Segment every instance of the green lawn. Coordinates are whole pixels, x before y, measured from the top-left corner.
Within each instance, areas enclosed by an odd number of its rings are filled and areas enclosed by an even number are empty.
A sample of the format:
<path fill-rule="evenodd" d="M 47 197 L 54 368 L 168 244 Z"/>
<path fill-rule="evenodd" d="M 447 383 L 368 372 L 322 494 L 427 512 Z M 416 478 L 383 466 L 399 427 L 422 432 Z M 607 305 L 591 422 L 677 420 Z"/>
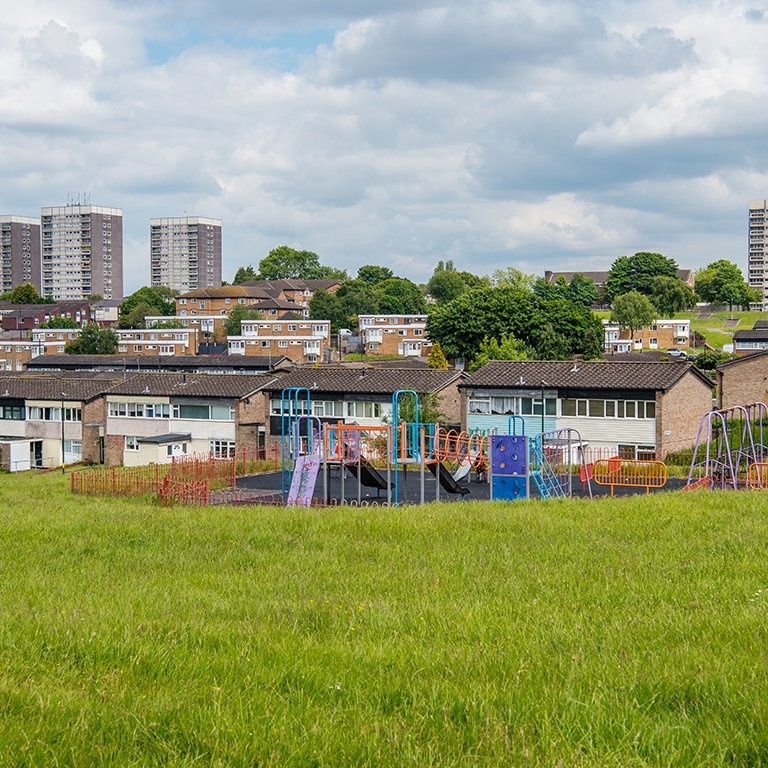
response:
<path fill-rule="evenodd" d="M 670 494 L 589 502 L 454 503 L 417 508 L 336 508 L 324 510 L 164 508 L 134 501 L 68 496 L 65 476 L 0 476 L 0 766 L 454 765 L 679 766 L 762 765 L 768 761 L 768 497 L 758 492 Z"/>

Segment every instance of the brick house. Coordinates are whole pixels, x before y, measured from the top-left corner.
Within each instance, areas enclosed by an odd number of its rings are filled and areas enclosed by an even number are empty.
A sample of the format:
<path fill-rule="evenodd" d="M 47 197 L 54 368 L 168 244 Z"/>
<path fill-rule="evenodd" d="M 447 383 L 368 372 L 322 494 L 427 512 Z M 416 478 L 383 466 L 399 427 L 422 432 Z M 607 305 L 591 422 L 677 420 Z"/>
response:
<path fill-rule="evenodd" d="M 315 363 L 323 360 L 324 351 L 330 345 L 330 322 L 326 320 L 297 320 L 291 317 L 286 319 L 242 320 L 241 325 L 241 335 L 227 337 L 229 355 L 283 355 L 298 363 Z"/>
<path fill-rule="evenodd" d="M 729 360 L 717 366 L 716 374 L 717 388 L 717 407 L 724 409 L 739 405 L 745 405 L 757 402 L 768 402 L 768 349 Z"/>
<path fill-rule="evenodd" d="M 8 300 L 0 302 L 0 316 L 2 316 L 2 330 L 32 330 L 54 318 L 61 317 L 73 320 L 78 326 L 83 327 L 92 321 L 92 310 L 90 301 L 80 301 L 64 302 L 56 304 L 26 305 L 11 304 Z"/>
<path fill-rule="evenodd" d="M 736 356 L 752 355 L 754 352 L 768 349 L 768 328 L 761 327 L 755 322 L 755 327 L 751 329 L 738 330 L 733 333 L 733 341 L 734 347 L 733 351 Z"/>
<path fill-rule="evenodd" d="M 84 426 L 93 414 L 89 404 L 117 382 L 114 374 L 94 374 L 34 373 L 0 374 L 0 462 L 3 468 L 16 471 L 37 467 L 50 468 L 61 464 L 63 447 L 65 464 L 73 463 L 82 460 Z"/>
<path fill-rule="evenodd" d="M 429 355 L 432 344 L 426 337 L 426 315 L 359 315 L 359 322 L 360 331 L 366 353 L 375 356 L 388 356 L 417 357 Z"/>
<path fill-rule="evenodd" d="M 141 449 L 142 443 L 164 446 L 169 458 L 174 455 L 175 445 L 185 453 L 232 455 L 236 448 L 257 447 L 265 445 L 266 425 L 265 400 L 256 394 L 273 379 L 267 377 L 248 375 L 187 374 L 151 372 L 132 375 L 91 399 L 88 423 L 83 426 L 83 458 L 94 463 L 137 465 L 147 453 Z"/>
<path fill-rule="evenodd" d="M 636 351 L 644 349 L 688 349 L 690 345 L 690 319 L 662 319 L 634 331 L 634 341 L 630 330 L 610 323 L 607 319 L 603 321 L 605 333 L 605 350 L 618 353 Z"/>
<path fill-rule="evenodd" d="M 163 328 L 149 328 L 147 329 L 113 329 L 118 339 L 116 354 L 149 355 L 154 356 L 177 355 L 196 355 L 198 350 L 198 330 L 194 328 L 167 329 Z"/>
<path fill-rule="evenodd" d="M 262 394 L 270 415 L 267 441 L 278 442 L 281 436 L 281 392 L 288 388 L 305 388 L 309 390 L 312 414 L 327 422 L 341 422 L 366 426 L 379 426 L 390 421 L 392 396 L 397 390 L 411 390 L 418 393 L 435 394 L 441 398 L 440 407 L 447 424 L 458 424 L 461 416 L 458 384 L 468 376 L 463 371 L 422 368 L 395 369 L 378 367 L 324 366 L 323 367 L 298 369 L 263 388 Z"/>
<path fill-rule="evenodd" d="M 680 363 L 631 362 L 492 361 L 459 385 L 462 395 L 462 429 L 507 432 L 510 416 L 522 416 L 528 436 L 565 427 L 577 430 L 585 444 L 629 458 L 665 457 L 667 453 L 690 447 L 695 442 L 702 416 L 712 408 L 712 382 L 694 366 Z"/>

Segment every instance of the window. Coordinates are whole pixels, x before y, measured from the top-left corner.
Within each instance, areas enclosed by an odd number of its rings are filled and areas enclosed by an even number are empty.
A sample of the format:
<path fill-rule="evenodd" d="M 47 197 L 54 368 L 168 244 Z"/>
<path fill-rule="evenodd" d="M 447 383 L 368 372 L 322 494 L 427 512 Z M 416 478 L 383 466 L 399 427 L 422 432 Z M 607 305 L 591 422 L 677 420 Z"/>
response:
<path fill-rule="evenodd" d="M 173 417 L 183 419 L 206 420 L 235 421 L 235 410 L 234 406 L 222 405 L 215 405 L 211 406 L 205 405 L 180 404 L 173 406 Z"/>
<path fill-rule="evenodd" d="M 125 451 L 139 451 L 138 439 L 136 436 L 125 436 Z"/>
<path fill-rule="evenodd" d="M 221 439 L 210 439 L 210 452 L 217 458 L 230 458 L 235 456 L 235 442 L 233 441 Z"/>
<path fill-rule="evenodd" d="M 510 397 L 491 397 L 491 413 L 499 415 L 513 415 L 518 412 L 519 408 L 518 398 Z"/>
<path fill-rule="evenodd" d="M 24 406 L 15 406 L 5 405 L 0 407 L 0 419 L 11 420 L 24 420 Z"/>
<path fill-rule="evenodd" d="M 268 340 L 262 340 L 261 343 L 261 347 L 264 348 L 269 348 L 271 342 Z"/>
<path fill-rule="evenodd" d="M 82 457 L 82 441 L 78 440 L 64 440 L 64 453 L 72 455 Z"/>
<path fill-rule="evenodd" d="M 288 324 L 287 329 L 289 331 L 296 331 L 297 327 L 295 324 Z"/>
<path fill-rule="evenodd" d="M 469 413 L 484 414 L 490 414 L 491 403 L 489 398 L 484 398 L 470 397 L 468 405 Z"/>
<path fill-rule="evenodd" d="M 278 340 L 278 347 L 281 348 L 285 348 L 288 346 L 288 342 L 284 340 L 280 340 L 279 342 Z"/>

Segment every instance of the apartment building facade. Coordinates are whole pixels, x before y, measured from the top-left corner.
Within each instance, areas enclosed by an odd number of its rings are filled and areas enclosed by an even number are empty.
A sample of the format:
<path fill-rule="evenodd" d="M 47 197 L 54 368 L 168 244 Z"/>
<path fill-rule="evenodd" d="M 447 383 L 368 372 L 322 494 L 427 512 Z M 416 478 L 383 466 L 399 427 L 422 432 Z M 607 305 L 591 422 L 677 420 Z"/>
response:
<path fill-rule="evenodd" d="M 266 320 L 242 320 L 241 325 L 241 335 L 227 337 L 229 355 L 283 355 L 298 363 L 316 363 L 322 361 L 324 354 L 330 343 L 330 320 L 303 321 L 294 319 Z"/>
<path fill-rule="evenodd" d="M 42 289 L 41 274 L 41 243 L 40 238 L 41 228 L 39 219 L 10 215 L 0 216 L 0 293 L 7 293 L 19 284 L 30 283 L 40 294 Z"/>
<path fill-rule="evenodd" d="M 768 216 L 768 200 L 749 200 L 748 237 L 748 275 L 747 279 L 750 286 L 760 291 L 761 295 L 761 300 L 751 305 L 753 310 L 765 310 L 768 306 L 768 253 L 766 243 L 766 220 Z"/>
<path fill-rule="evenodd" d="M 392 356 L 415 357 L 425 356 L 429 354 L 432 344 L 426 337 L 426 315 L 359 315 L 360 332 L 365 346 L 366 353 L 375 356 Z"/>
<path fill-rule="evenodd" d="M 222 278 L 222 232 L 221 219 L 196 217 L 151 218 L 150 226 L 151 286 L 167 286 L 183 293 L 200 288 L 211 288 L 221 286 Z"/>
<path fill-rule="evenodd" d="M 118 339 L 116 353 L 143 356 L 178 356 L 196 355 L 198 351 L 198 329 L 194 328 L 167 329 L 163 328 L 150 328 L 146 329 L 113 329 Z"/>
<path fill-rule="evenodd" d="M 121 209 L 72 204 L 64 206 L 41 208 L 42 296 L 59 301 L 85 299 L 92 295 L 101 295 L 104 299 L 123 298 L 123 241 Z"/>
<path fill-rule="evenodd" d="M 655 321 L 649 325 L 635 330 L 633 338 L 630 330 L 611 323 L 607 320 L 603 320 L 605 337 L 604 344 L 606 351 L 618 353 L 623 353 L 648 349 L 654 350 L 683 349 L 689 349 L 691 344 L 690 319 L 665 319 Z"/>

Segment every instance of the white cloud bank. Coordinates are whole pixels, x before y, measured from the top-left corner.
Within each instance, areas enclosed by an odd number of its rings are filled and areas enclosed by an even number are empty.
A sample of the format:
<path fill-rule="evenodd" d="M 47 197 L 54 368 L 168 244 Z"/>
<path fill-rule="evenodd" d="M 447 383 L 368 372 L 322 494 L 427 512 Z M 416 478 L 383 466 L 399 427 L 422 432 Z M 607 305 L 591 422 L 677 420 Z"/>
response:
<path fill-rule="evenodd" d="M 62 204 L 68 191 L 90 190 L 94 203 L 124 208 L 127 290 L 149 281 L 148 218 L 196 213 L 223 219 L 226 280 L 240 264 L 255 263 L 276 245 L 284 242 L 318 251 L 324 261 L 355 271 L 362 263 L 383 263 L 416 280 L 427 279 L 437 259 L 451 258 L 461 268 L 483 273 L 511 264 L 529 270 L 606 267 L 618 254 L 657 249 L 692 267 L 723 256 L 744 263 L 746 200 L 768 195 L 765 174 L 767 114 L 761 107 L 768 80 L 764 11 L 731 3 L 603 3 L 588 7 L 574 2 L 382 3 L 250 3 L 73 1 L 65 5 L 44 1 L 6 11 L 0 33 L 0 213 L 36 214 L 42 205 Z"/>

